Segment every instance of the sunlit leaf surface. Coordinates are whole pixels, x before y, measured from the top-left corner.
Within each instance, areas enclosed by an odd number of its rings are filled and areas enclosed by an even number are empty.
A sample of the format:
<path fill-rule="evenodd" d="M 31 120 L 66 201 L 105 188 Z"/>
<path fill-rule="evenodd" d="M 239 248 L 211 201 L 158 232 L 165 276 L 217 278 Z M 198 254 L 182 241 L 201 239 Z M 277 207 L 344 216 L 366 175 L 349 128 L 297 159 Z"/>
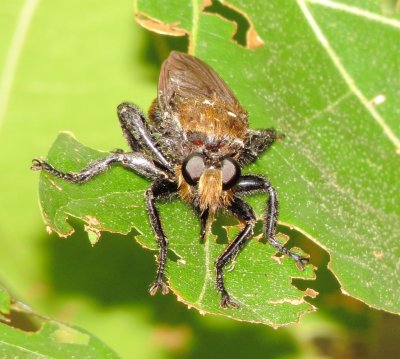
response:
<path fill-rule="evenodd" d="M 211 64 L 229 84 L 249 112 L 253 128 L 273 126 L 286 134 L 286 140 L 273 148 L 252 167 L 251 171 L 267 175 L 278 188 L 281 201 L 281 221 L 298 228 L 331 254 L 331 268 L 341 283 L 343 291 L 375 307 L 399 313 L 399 248 L 400 220 L 398 179 L 400 174 L 400 131 L 399 120 L 400 108 L 398 100 L 400 88 L 400 23 L 395 11 L 390 11 L 374 1 L 346 1 L 340 2 L 316 0 L 246 2 L 234 0 L 224 3 L 226 8 L 233 9 L 247 18 L 256 35 L 248 37 L 247 46 L 251 47 L 253 39 L 262 40 L 266 45 L 249 50 L 239 46 L 230 40 L 235 32 L 235 26 L 207 8 L 203 9 L 201 0 L 185 6 L 181 2 L 153 3 L 137 0 L 138 19 L 146 13 L 164 23 L 184 28 L 189 35 L 191 52 Z M 145 23 L 147 28 L 160 32 L 150 23 Z"/>

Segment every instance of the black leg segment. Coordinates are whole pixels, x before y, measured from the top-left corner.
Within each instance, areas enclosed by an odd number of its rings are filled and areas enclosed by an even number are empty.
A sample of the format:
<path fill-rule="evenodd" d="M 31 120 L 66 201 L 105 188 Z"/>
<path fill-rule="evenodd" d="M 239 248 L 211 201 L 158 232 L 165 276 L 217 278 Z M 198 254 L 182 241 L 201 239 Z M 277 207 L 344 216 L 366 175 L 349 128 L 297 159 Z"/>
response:
<path fill-rule="evenodd" d="M 173 169 L 171 163 L 166 158 L 162 152 L 158 143 L 161 140 L 155 141 L 153 130 L 146 120 L 142 113 L 135 105 L 127 103 L 121 103 L 117 109 L 118 115 L 123 133 L 128 143 L 133 151 L 144 151 L 171 173 L 173 173 Z"/>
<path fill-rule="evenodd" d="M 216 262 L 216 281 L 217 289 L 221 295 L 221 307 L 225 308 L 229 306 L 235 308 L 239 305 L 233 301 L 227 291 L 224 284 L 223 269 L 239 252 L 244 246 L 247 241 L 251 238 L 256 219 L 253 209 L 241 199 L 236 196 L 233 201 L 227 209 L 240 220 L 245 223 L 245 227 L 238 235 L 228 246 L 225 250 L 219 257 Z"/>
<path fill-rule="evenodd" d="M 264 234 L 271 245 L 281 253 L 290 257 L 295 261 L 298 268 L 302 270 L 309 260 L 308 258 L 304 258 L 286 248 L 275 238 L 278 215 L 278 202 L 276 190 L 271 185 L 269 181 L 261 176 L 253 175 L 243 175 L 233 191 L 238 194 L 243 193 L 268 192 L 269 196 L 267 202 L 266 215 L 264 223 Z"/>
<path fill-rule="evenodd" d="M 207 209 L 203 212 L 202 213 L 199 209 L 198 211 L 200 214 L 201 229 L 200 236 L 200 241 L 204 241 L 205 238 L 207 233 L 207 229 L 209 214 L 209 210 Z"/>
<path fill-rule="evenodd" d="M 105 172 L 114 163 L 119 163 L 123 166 L 134 171 L 139 174 L 149 179 L 162 178 L 166 177 L 166 175 L 161 169 L 157 168 L 149 157 L 140 153 L 128 153 L 114 152 L 104 158 L 99 159 L 92 162 L 79 172 L 62 172 L 55 168 L 47 162 L 39 159 L 34 159 L 32 165 L 31 169 L 35 171 L 43 170 L 66 181 L 74 183 L 83 183 L 87 182 L 99 174 Z"/>
<path fill-rule="evenodd" d="M 159 247 L 158 266 L 156 278 L 149 290 L 151 295 L 155 295 L 158 290 L 161 289 L 163 295 L 168 293 L 168 286 L 163 282 L 165 271 L 167 258 L 168 240 L 163 230 L 158 210 L 155 204 L 155 199 L 169 197 L 178 191 L 177 183 L 167 180 L 155 181 L 150 188 L 146 192 L 146 203 L 152 228 L 156 237 Z"/>

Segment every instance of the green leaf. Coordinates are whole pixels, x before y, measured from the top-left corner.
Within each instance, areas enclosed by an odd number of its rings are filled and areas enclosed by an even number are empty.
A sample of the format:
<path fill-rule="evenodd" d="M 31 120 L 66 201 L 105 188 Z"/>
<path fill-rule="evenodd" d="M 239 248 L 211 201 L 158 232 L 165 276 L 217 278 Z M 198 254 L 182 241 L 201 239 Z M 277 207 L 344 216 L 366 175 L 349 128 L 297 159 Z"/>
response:
<path fill-rule="evenodd" d="M 0 319 L 4 319 L 3 318 L 2 314 L 8 314 L 10 310 L 10 298 L 7 291 L 5 289 L 1 284 L 0 287 Z"/>
<path fill-rule="evenodd" d="M 170 287 L 180 300 L 204 313 L 213 313 L 226 315 L 239 320 L 265 323 L 274 326 L 278 326 L 297 321 L 299 315 L 313 309 L 311 305 L 304 301 L 304 293 L 291 285 L 291 278 L 313 278 L 312 268 L 308 267 L 304 272 L 300 272 L 292 261 L 286 258 L 278 265 L 277 258 L 273 259 L 274 251 L 270 246 L 253 240 L 235 261 L 234 270 L 226 274 L 227 285 L 232 295 L 240 305 L 239 309 L 221 309 L 219 305 L 220 299 L 215 287 L 215 259 L 221 254 L 227 243 L 226 234 L 221 231 L 221 224 L 216 225 L 219 235 L 218 240 L 212 236 L 203 243 L 199 242 L 199 222 L 192 211 L 179 200 L 160 205 L 162 219 L 167 235 L 170 239 L 170 254 L 167 269 Z M 71 234 L 72 229 L 66 221 L 69 216 L 83 220 L 89 233 L 97 234 L 101 231 L 128 233 L 133 227 L 140 233 L 138 240 L 144 247 L 153 249 L 157 247 L 149 222 L 144 199 L 144 190 L 149 184 L 130 171 L 115 166 L 106 173 L 85 184 L 79 185 L 67 183 L 46 173 L 42 172 L 39 191 L 43 213 L 49 229 L 56 231 L 61 237 Z M 106 155 L 83 146 L 68 134 L 64 133 L 60 135 L 50 150 L 48 156 L 48 161 L 56 167 L 66 171 L 78 171 L 91 161 Z M 235 228 L 231 228 L 229 237 L 235 234 Z"/>
<path fill-rule="evenodd" d="M 202 7 L 203 1 L 176 1 L 163 2 L 136 0 L 137 21 L 149 29 L 161 33 L 173 33 L 165 29 L 178 27 L 189 35 L 191 53 L 206 61 L 226 80 L 249 113 L 252 127 L 274 127 L 286 134 L 285 141 L 275 146 L 248 170 L 253 172 L 267 175 L 278 189 L 281 202 L 280 221 L 296 228 L 329 252 L 331 258 L 330 267 L 341 284 L 343 292 L 361 300 L 373 307 L 399 314 L 399 277 L 400 192 L 397 187 L 400 176 L 400 134 L 398 97 L 400 89 L 400 22 L 394 8 L 388 12 L 382 1 L 380 8 L 375 1 L 335 1 L 313 0 L 252 2 L 237 0 L 222 3 L 225 7 L 238 12 L 248 20 L 253 33 L 247 32 L 247 49 L 231 41 L 236 25 L 224 19 L 224 13 L 216 14 Z M 264 41 L 265 45 L 254 49 L 253 39 Z M 258 198 L 253 202 L 259 209 L 263 202 Z"/>
<path fill-rule="evenodd" d="M 36 314 L 25 305 L 15 301 L 10 305 L 10 296 L 6 290 L 0 287 L 0 311 L 8 316 L 6 317 L 0 317 L 0 354 L 1 358 L 55 358 L 59 359 L 76 357 L 79 358 L 95 359 L 100 358 L 108 359 L 119 358 L 113 351 L 91 334 L 77 327 L 65 324 Z M 15 325 L 24 325 L 28 328 L 23 328 L 15 327 Z M 18 314 L 18 319 L 12 320 Z"/>
<path fill-rule="evenodd" d="M 58 359 L 75 357 L 92 359 L 103 358 L 118 358 L 118 356 L 97 339 L 86 332 L 80 329 L 57 322 L 49 321 L 44 323 L 43 327 L 36 333 L 26 332 L 9 326 L 5 324 L 0 323 L 0 336 L 2 339 L 0 345 L 0 355 L 4 358 L 10 357 L 17 358 L 56 358 Z"/>

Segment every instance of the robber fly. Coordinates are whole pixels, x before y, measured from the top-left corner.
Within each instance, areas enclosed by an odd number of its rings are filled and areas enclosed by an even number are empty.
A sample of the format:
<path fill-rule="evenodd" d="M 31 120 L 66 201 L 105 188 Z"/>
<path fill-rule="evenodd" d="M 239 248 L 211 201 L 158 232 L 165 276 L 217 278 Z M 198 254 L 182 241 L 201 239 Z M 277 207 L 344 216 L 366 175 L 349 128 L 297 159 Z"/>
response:
<path fill-rule="evenodd" d="M 226 209 L 244 224 L 243 229 L 216 260 L 216 287 L 221 296 L 221 307 L 238 307 L 237 303 L 231 298 L 224 284 L 224 267 L 235 257 L 252 235 L 256 220 L 255 211 L 241 198 L 245 193 L 265 192 L 269 194 L 264 222 L 264 235 L 278 251 L 294 259 L 301 269 L 309 260 L 283 247 L 275 238 L 278 215 L 277 193 L 266 178 L 253 174 L 241 175 L 241 168 L 255 160 L 278 139 L 283 138 L 273 129 L 251 130 L 248 126 L 248 115 L 226 84 L 211 67 L 195 57 L 180 52 L 172 52 L 162 65 L 158 87 L 158 96 L 151 106 L 148 120 L 134 104 L 122 103 L 117 110 L 123 133 L 132 151 L 128 152 L 120 151 L 111 152 L 107 157 L 93 161 L 78 173 L 63 173 L 44 161 L 35 158 L 31 169 L 46 171 L 69 182 L 83 183 L 108 170 L 113 163 L 117 163 L 150 180 L 151 184 L 145 195 L 151 225 L 159 246 L 157 277 L 148 292 L 153 296 L 159 289 L 164 295 L 169 291 L 164 279 L 167 257 L 168 240 L 164 231 L 156 204 L 156 200 L 178 196 L 193 207 L 200 217 L 201 227 L 200 239 L 204 239 L 208 231 L 209 225 L 217 210 Z"/>

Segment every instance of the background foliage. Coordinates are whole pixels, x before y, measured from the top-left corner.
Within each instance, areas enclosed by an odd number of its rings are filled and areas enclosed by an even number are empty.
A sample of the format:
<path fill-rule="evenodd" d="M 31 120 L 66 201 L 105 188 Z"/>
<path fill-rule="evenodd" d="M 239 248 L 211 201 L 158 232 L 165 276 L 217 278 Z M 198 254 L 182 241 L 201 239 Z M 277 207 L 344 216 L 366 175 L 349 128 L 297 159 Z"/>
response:
<path fill-rule="evenodd" d="M 202 317 L 176 301 L 172 296 L 149 299 L 146 289 L 153 276 L 153 256 L 134 243 L 132 236 L 104 235 L 95 247 L 91 248 L 80 223 L 73 223 L 79 230 L 65 242 L 44 232 L 37 204 L 37 176 L 28 171 L 31 157 L 45 154 L 60 130 L 70 130 L 89 147 L 106 150 L 124 146 L 115 117 L 115 105 L 123 100 L 134 101 L 143 108 L 147 108 L 155 94 L 159 65 L 171 44 L 138 28 L 134 23 L 132 6 L 129 1 L 122 1 L 116 6 L 93 1 L 80 2 L 79 1 L 2 1 L 2 39 L 0 43 L 0 63 L 2 68 L 9 69 L 10 48 L 19 41 L 15 33 L 22 9 L 33 14 L 21 50 L 15 60 L 15 75 L 8 90 L 1 95 L 8 94 L 6 110 L 0 119 L 1 178 L 0 227 L 1 246 L 0 265 L 2 281 L 16 297 L 33 305 L 35 310 L 81 326 L 93 333 L 124 357 L 186 357 L 217 356 L 230 350 L 237 355 L 243 352 L 254 357 L 264 356 L 266 352 L 275 357 L 309 357 L 323 353 L 338 357 L 365 357 L 378 353 L 387 357 L 396 352 L 397 341 L 391 339 L 399 329 L 398 319 L 372 310 L 358 302 L 341 295 L 334 277 L 326 270 L 327 256 L 303 238 L 298 239 L 320 267 L 314 288 L 324 294 L 312 302 L 325 309 L 303 319 L 300 325 L 276 332 L 269 328 L 236 323 L 224 318 Z M 353 59 L 352 49 L 375 49 L 369 56 L 382 56 L 388 36 L 384 32 L 375 45 L 366 46 L 374 37 L 352 31 L 352 36 L 345 37 L 354 21 L 352 17 L 339 22 L 335 19 L 325 24 L 341 24 L 327 28 L 340 42 L 350 38 L 354 42 L 340 47 L 351 52 L 343 54 L 343 58 Z M 376 2 L 362 2 L 367 10 L 375 12 L 381 11 Z M 317 16 L 330 16 L 325 8 L 312 7 Z M 386 109 L 387 118 L 396 118 L 396 107 Z M 378 61 L 372 72 L 389 70 Z M 16 322 L 25 328 L 31 320 L 29 316 Z M 368 99 L 379 93 L 368 83 L 365 88 L 371 89 Z M 396 290 L 395 286 L 385 285 L 381 292 Z M 355 70 L 371 70 L 369 62 Z M 372 143 L 382 143 L 380 135 L 372 138 Z M 388 278 L 399 278 L 388 268 Z M 389 124 L 395 133 L 397 121 Z M 286 17 L 288 27 L 291 18 L 287 12 Z M 172 46 L 185 47 L 181 42 Z M 241 102 L 252 103 L 244 97 Z M 382 89 L 378 81 L 375 88 Z M 218 63 L 212 63 L 218 70 Z M 291 232 L 292 237 L 300 236 Z"/>

